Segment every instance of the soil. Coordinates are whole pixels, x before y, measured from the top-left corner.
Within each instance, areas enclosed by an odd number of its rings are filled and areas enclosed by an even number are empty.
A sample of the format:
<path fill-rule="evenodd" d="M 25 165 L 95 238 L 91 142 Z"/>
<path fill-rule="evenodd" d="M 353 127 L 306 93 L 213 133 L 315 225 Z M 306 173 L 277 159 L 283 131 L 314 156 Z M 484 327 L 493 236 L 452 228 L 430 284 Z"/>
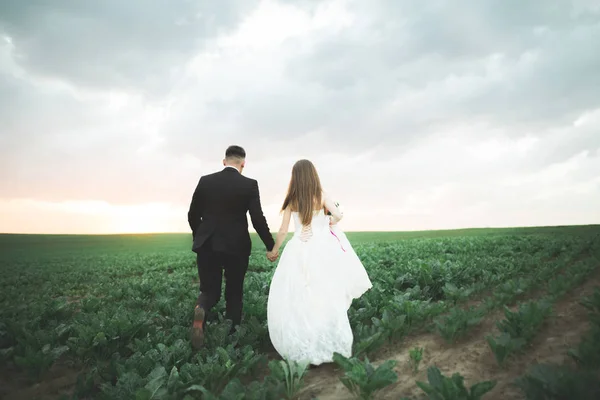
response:
<path fill-rule="evenodd" d="M 572 363 L 566 352 L 577 345 L 590 326 L 586 309 L 578 303 L 582 297 L 590 295 L 596 287 L 600 286 L 600 273 L 595 273 L 585 284 L 571 292 L 554 304 L 553 313 L 547 320 L 536 338 L 526 351 L 510 359 L 503 368 L 498 365 L 486 341 L 485 336 L 498 333 L 495 323 L 503 318 L 503 311 L 497 311 L 487 316 L 478 328 L 473 330 L 468 339 L 452 344 L 447 344 L 438 334 L 427 333 L 407 338 L 393 349 L 388 349 L 376 365 L 386 360 L 397 360 L 398 381 L 377 394 L 377 398 L 395 400 L 404 397 L 421 397 L 424 393 L 416 386 L 415 381 L 427 382 L 426 369 L 430 366 L 437 366 L 445 376 L 451 376 L 456 371 L 465 377 L 465 385 L 469 387 L 476 382 L 494 379 L 497 383 L 494 389 L 483 397 L 487 400 L 509 400 L 524 399 L 523 395 L 512 384 L 516 378 L 524 374 L 529 367 L 537 363 L 556 363 L 561 364 Z M 350 394 L 340 381 L 341 370 L 332 365 L 326 365 L 310 370 L 307 374 L 301 399 L 344 400 L 351 398 Z M 417 375 L 413 374 L 409 362 L 409 350 L 415 347 L 424 347 L 424 353 Z"/>
<path fill-rule="evenodd" d="M 496 311 L 486 317 L 479 326 L 471 332 L 468 338 L 453 344 L 447 344 L 438 334 L 424 333 L 407 337 L 402 343 L 387 348 L 381 352 L 375 364 L 391 359 L 397 360 L 398 381 L 380 392 L 376 398 L 396 400 L 403 397 L 422 396 L 423 392 L 416 386 L 415 381 L 427 381 L 426 370 L 429 366 L 437 366 L 443 374 L 449 376 L 456 372 L 462 374 L 468 387 L 477 382 L 488 380 L 498 381 L 495 388 L 483 397 L 487 400 L 515 400 L 524 398 L 512 384 L 517 377 L 525 373 L 529 367 L 537 363 L 571 363 L 566 351 L 578 344 L 589 327 L 586 309 L 578 303 L 582 297 L 590 295 L 596 286 L 600 286 L 600 270 L 580 287 L 573 290 L 554 305 L 553 312 L 530 347 L 507 362 L 504 368 L 499 367 L 485 339 L 485 335 L 498 333 L 494 323 L 503 318 L 503 311 Z M 39 399 L 44 400 L 56 399 L 72 390 L 80 371 L 59 362 L 54 365 L 39 383 L 30 386 L 26 377 L 21 374 L 6 368 L 0 368 L 0 399 L 7 400 Z M 351 399 L 351 395 L 339 380 L 342 373 L 333 363 L 313 368 L 308 371 L 300 399 L 339 400 Z M 425 348 L 418 374 L 413 374 L 410 367 L 408 351 L 416 346 Z"/>
<path fill-rule="evenodd" d="M 28 385 L 29 380 L 22 373 L 18 373 L 4 368 L 0 370 L 0 399 L 5 400 L 51 400 L 56 399 L 65 394 L 70 394 L 77 380 L 77 376 L 81 371 L 58 362 L 53 365 L 40 382 L 33 385 Z"/>

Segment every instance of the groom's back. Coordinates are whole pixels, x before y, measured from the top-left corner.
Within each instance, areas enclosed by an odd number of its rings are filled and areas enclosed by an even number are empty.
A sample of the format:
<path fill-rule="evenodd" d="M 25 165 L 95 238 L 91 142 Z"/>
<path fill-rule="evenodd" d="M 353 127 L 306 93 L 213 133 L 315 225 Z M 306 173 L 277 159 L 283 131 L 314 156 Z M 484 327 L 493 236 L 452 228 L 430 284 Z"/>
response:
<path fill-rule="evenodd" d="M 247 214 L 253 200 L 258 197 L 258 185 L 255 180 L 245 177 L 233 168 L 227 167 L 219 172 L 204 176 L 200 180 L 196 189 L 188 217 L 190 221 L 194 237 L 194 252 L 206 243 L 210 243 L 213 250 L 220 251 L 249 254 L 251 250 L 251 241 L 248 230 Z"/>
<path fill-rule="evenodd" d="M 254 227 L 269 251 L 275 245 L 261 208 L 259 191 L 257 181 L 240 175 L 245 163 L 246 152 L 239 146 L 231 146 L 227 149 L 223 162 L 226 167 L 220 172 L 201 177 L 194 193 L 188 214 L 188 221 L 194 237 L 193 251 L 197 251 L 205 245 L 209 245 L 214 251 L 249 255 L 251 251 L 251 245 L 246 214 L 249 210 Z"/>
<path fill-rule="evenodd" d="M 219 172 L 202 177 L 201 181 L 202 185 L 202 190 L 201 194 L 204 202 L 203 218 L 236 219 L 243 219 L 247 230 L 247 220 L 246 215 L 249 203 L 252 193 L 252 184 L 253 180 L 245 177 L 233 168 L 227 168 Z"/>

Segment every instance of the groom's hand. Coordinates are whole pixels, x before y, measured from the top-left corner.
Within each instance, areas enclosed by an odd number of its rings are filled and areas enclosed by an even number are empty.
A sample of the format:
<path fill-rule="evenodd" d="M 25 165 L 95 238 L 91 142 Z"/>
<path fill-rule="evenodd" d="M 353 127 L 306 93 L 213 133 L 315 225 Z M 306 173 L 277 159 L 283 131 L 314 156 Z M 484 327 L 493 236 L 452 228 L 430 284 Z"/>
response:
<path fill-rule="evenodd" d="M 272 262 L 276 261 L 278 257 L 278 252 L 274 251 L 268 251 L 267 254 L 267 258 Z"/>

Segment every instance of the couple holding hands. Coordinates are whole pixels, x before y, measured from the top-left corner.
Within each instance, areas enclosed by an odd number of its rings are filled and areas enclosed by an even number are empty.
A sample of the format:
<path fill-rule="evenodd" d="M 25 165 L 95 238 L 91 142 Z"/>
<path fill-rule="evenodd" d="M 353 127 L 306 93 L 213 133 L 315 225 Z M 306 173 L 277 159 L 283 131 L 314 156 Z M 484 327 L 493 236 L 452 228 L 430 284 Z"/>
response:
<path fill-rule="evenodd" d="M 317 171 L 309 160 L 300 160 L 293 167 L 287 194 L 282 206 L 283 219 L 274 241 L 262 210 L 257 181 L 243 176 L 246 155 L 244 149 L 238 146 L 230 146 L 226 151 L 223 171 L 201 177 L 193 196 L 188 214 L 188 221 L 193 234 L 192 250 L 196 253 L 200 287 L 200 292 L 195 309 L 191 343 L 197 348 L 203 346 L 207 315 L 221 297 L 221 287 L 223 274 L 225 278 L 226 317 L 233 322 L 232 330 L 241 323 L 243 300 L 243 286 L 252 246 L 248 230 L 247 212 L 256 231 L 267 248 L 267 258 L 276 262 L 293 218 L 295 231 L 282 253 L 270 285 L 267 310 L 269 335 L 274 348 L 284 359 L 316 365 L 331 362 L 335 352 L 351 357 L 353 337 L 347 313 L 352 302 L 373 286 L 361 262 L 344 234 L 336 224 L 344 217 L 337 204 L 323 191 Z"/>

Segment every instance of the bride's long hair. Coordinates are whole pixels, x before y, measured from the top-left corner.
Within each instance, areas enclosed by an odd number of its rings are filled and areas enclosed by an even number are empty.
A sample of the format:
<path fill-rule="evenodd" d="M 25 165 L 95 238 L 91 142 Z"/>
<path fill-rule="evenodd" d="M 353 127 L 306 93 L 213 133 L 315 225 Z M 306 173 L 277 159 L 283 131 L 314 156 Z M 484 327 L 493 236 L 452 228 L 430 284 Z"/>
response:
<path fill-rule="evenodd" d="M 289 207 L 294 211 L 298 212 L 301 221 L 303 225 L 309 225 L 312 220 L 314 212 L 322 207 L 322 188 L 319 176 L 312 162 L 304 159 L 296 162 L 293 167 L 287 194 L 283 203 L 282 211 Z"/>

